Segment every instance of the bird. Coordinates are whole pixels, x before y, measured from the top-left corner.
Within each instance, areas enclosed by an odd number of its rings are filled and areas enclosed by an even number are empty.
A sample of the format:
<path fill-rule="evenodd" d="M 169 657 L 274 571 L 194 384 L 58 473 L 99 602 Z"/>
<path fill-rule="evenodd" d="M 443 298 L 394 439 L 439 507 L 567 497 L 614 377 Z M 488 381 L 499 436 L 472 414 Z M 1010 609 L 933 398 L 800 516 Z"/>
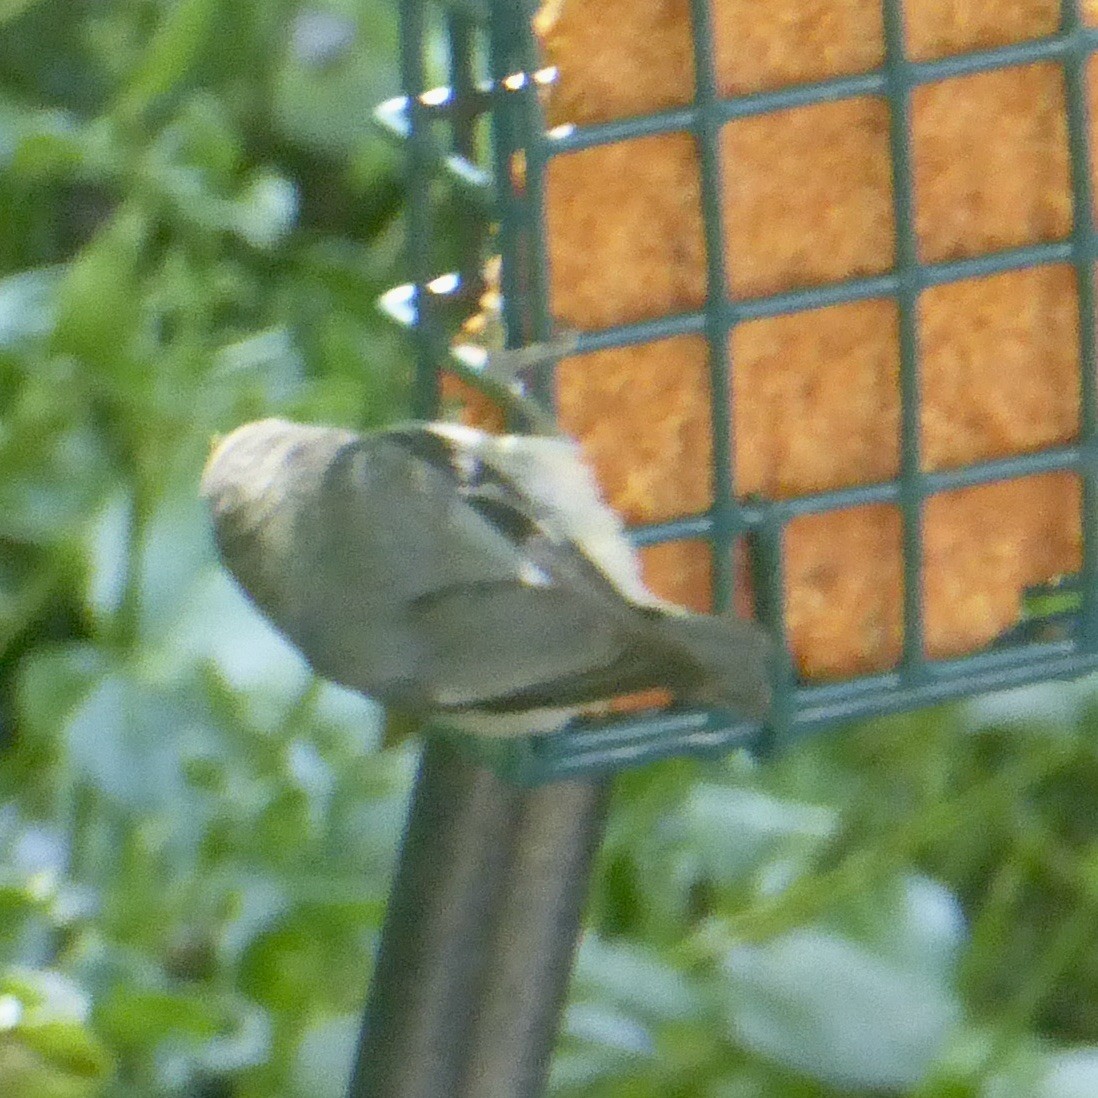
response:
<path fill-rule="evenodd" d="M 519 736 L 558 731 L 579 713 L 624 695 L 658 689 L 680 704 L 732 710 L 762 721 L 769 711 L 769 635 L 759 624 L 735 616 L 696 614 L 654 597 L 642 583 L 638 557 L 617 514 L 605 504 L 577 443 L 563 436 L 496 435 L 451 422 L 411 422 L 368 433 L 270 418 L 241 425 L 214 445 L 199 488 L 211 511 L 214 538 L 223 564 L 250 599 L 322 677 L 369 696 L 407 719 L 483 736 Z"/>

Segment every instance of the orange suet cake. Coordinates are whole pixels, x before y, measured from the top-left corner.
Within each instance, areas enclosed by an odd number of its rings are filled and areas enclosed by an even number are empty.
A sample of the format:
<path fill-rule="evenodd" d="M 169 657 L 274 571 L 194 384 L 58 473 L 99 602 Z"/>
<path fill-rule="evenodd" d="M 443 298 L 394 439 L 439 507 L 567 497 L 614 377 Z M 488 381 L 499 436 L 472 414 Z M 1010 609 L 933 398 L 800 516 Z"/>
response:
<path fill-rule="evenodd" d="M 883 95 L 864 94 L 741 117 L 726 123 L 717 140 L 728 296 L 737 301 L 892 271 L 897 258 L 890 104 Z M 781 498 L 887 480 L 900 472 L 899 306 L 887 297 L 738 323 L 729 341 L 735 492 Z M 1054 265 L 934 285 L 917 299 L 923 469 L 942 470 L 1070 442 L 1080 427 L 1078 293 L 1073 268 Z M 942 262 L 1068 238 L 1073 217 L 1064 67 L 1040 61 L 922 84 L 910 98 L 914 233 L 921 262 Z M 591 330 L 699 309 L 707 297 L 701 170 L 694 136 L 676 132 L 595 147 L 550 159 L 545 192 L 552 312 L 561 328 Z M 708 349 L 702 337 L 683 336 L 565 360 L 556 376 L 561 426 L 581 441 L 611 503 L 632 523 L 703 513 L 713 500 Z M 1078 569 L 1081 555 L 1080 487 L 1071 474 L 1048 474 L 933 496 L 924 512 L 924 643 L 931 658 L 960 654 L 984 646 L 1017 620 L 1023 588 Z M 786 623 L 797 666 L 808 677 L 832 677 L 888 668 L 900 658 L 903 630 L 902 522 L 896 507 L 877 505 L 797 518 L 785 534 Z M 695 93 L 689 0 L 552 0 L 534 21 L 546 62 L 560 71 L 544 102 L 550 125 L 599 123 L 687 105 Z M 717 91 L 724 96 L 758 92 L 878 70 L 886 55 L 881 0 L 711 0 Z M 1056 33 L 1058 0 L 909 0 L 903 5 L 908 58 L 921 61 L 1027 41 Z M 709 589 L 708 547 L 697 541 L 647 552 L 646 577 L 655 592 L 687 604 L 704 605 Z M 1088 69 L 1089 117 L 1098 119 L 1094 58 Z M 1098 22 L 1098 0 L 1083 4 L 1088 22 Z"/>

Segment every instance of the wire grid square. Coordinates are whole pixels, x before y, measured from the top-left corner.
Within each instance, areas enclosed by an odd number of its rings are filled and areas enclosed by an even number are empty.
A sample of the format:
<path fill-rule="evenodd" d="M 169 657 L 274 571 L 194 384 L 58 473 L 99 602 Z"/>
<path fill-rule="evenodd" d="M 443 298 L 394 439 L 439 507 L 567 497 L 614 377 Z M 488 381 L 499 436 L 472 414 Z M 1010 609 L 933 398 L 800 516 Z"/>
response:
<path fill-rule="evenodd" d="M 709 349 L 714 500 L 709 512 L 632 530 L 639 546 L 702 538 L 711 546 L 715 610 L 728 608 L 736 586 L 734 542 L 747 535 L 759 616 L 785 646 L 783 534 L 792 519 L 874 504 L 898 506 L 903 530 L 903 654 L 896 669 L 825 684 L 798 683 L 788 656 L 776 660 L 774 716 L 766 728 L 724 712 L 676 711 L 604 722 L 580 722 L 562 732 L 517 743 L 474 747 L 512 781 L 532 783 L 620 768 L 675 754 L 716 754 L 738 746 L 770 751 L 789 738 L 846 721 L 1046 679 L 1074 677 L 1098 666 L 1098 382 L 1095 375 L 1094 286 L 1095 235 L 1085 80 L 1087 58 L 1098 49 L 1098 30 L 1084 26 L 1076 1 L 1063 0 L 1058 32 L 1043 39 L 923 61 L 907 58 L 901 0 L 882 0 L 886 60 L 877 71 L 724 98 L 718 93 L 710 0 L 691 0 L 695 81 L 692 105 L 548 134 L 539 103 L 539 62 L 528 10 L 514 0 L 402 0 L 402 72 L 406 96 L 380 107 L 377 119 L 408 146 L 411 285 L 388 295 L 387 308 L 412 328 L 419 360 L 418 414 L 433 415 L 438 405 L 438 368 L 446 359 L 445 310 L 454 298 L 466 301 L 477 284 L 481 257 L 470 251 L 468 269 L 441 279 L 430 265 L 434 210 L 430 184 L 442 173 L 461 191 L 479 195 L 484 215 L 498 223 L 505 325 L 512 346 L 553 337 L 544 213 L 547 162 L 554 156 L 647 136 L 684 132 L 695 138 L 700 176 L 708 294 L 703 309 L 580 334 L 577 354 L 689 334 L 704 335 Z M 880 298 L 897 303 L 900 365 L 900 471 L 894 480 L 779 500 L 737 501 L 734 495 L 730 332 L 747 321 Z M 885 273 L 747 299 L 729 295 L 718 137 L 729 122 L 795 108 L 868 96 L 888 102 L 896 263 Z M 1080 425 L 1075 443 L 939 471 L 924 471 L 920 450 L 921 397 L 918 304 L 923 291 L 966 279 L 1067 263 L 1075 272 L 1079 315 Z M 1036 62 L 1060 65 L 1065 81 L 1073 216 L 1070 237 L 961 259 L 921 262 L 917 246 L 912 156 L 912 95 L 924 85 Z M 1082 483 L 1083 558 L 1074 601 L 1051 638 L 1021 626 L 1001 645 L 952 660 L 931 660 L 924 654 L 924 514 L 928 500 L 942 492 L 1051 472 L 1074 472 Z M 442 20 L 448 48 L 448 87 L 437 89 L 426 69 L 432 39 L 428 16 Z M 485 112 L 492 122 L 492 162 L 486 166 L 470 127 Z M 451 129 L 448 143 L 427 139 L 441 116 Z M 523 186 L 511 179 L 512 157 L 524 159 Z M 550 366 L 540 391 L 552 391 Z"/>

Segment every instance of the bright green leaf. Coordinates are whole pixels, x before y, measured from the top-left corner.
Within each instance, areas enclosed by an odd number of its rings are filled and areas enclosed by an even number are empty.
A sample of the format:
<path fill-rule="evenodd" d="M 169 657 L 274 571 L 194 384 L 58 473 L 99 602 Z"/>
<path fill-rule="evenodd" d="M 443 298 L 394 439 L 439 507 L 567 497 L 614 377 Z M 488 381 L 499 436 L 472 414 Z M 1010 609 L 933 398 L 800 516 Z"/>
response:
<path fill-rule="evenodd" d="M 41 1 L 39 0 L 0 0 L 0 26 L 12 20 Z"/>
<path fill-rule="evenodd" d="M 218 0 L 177 0 L 160 8 L 165 14 L 128 84 L 123 100 L 129 110 L 140 110 L 157 97 L 166 93 L 184 77 L 196 60 L 203 44 L 215 30 Z"/>

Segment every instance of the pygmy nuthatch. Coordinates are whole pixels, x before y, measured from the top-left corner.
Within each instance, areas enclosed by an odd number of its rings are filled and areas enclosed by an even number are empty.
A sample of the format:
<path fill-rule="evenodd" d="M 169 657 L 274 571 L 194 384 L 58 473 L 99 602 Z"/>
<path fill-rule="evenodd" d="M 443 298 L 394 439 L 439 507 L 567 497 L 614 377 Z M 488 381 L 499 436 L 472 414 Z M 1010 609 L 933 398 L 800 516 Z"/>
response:
<path fill-rule="evenodd" d="M 758 625 L 732 617 L 694 614 L 656 599 L 642 585 L 637 558 L 616 515 L 604 504 L 575 444 L 560 437 L 495 436 L 457 425 L 417 423 L 366 435 L 269 419 L 241 426 L 216 445 L 202 477 L 202 492 L 212 509 L 216 539 L 224 564 L 252 599 L 320 674 L 408 714 L 480 734 L 511 735 L 552 731 L 585 706 L 639 691 L 662 687 L 680 702 L 728 708 L 759 718 L 768 712 L 767 635 Z"/>

